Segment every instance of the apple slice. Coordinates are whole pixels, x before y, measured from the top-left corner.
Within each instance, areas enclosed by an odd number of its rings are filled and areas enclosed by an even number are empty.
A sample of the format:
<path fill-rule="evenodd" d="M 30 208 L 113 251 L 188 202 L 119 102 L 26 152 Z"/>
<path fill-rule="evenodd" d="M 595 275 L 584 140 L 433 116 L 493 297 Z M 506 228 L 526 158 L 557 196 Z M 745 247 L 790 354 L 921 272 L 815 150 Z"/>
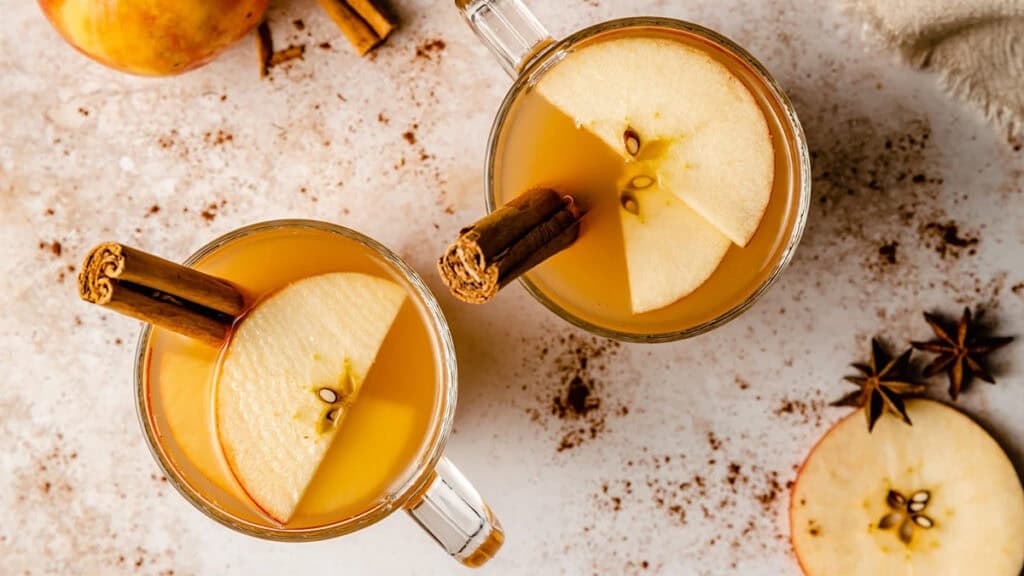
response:
<path fill-rule="evenodd" d="M 654 185 L 645 189 L 624 191 L 620 197 L 620 216 L 625 250 L 632 311 L 637 314 L 664 307 L 687 295 L 704 283 L 717 268 L 731 245 L 729 239 L 672 194 Z"/>
<path fill-rule="evenodd" d="M 656 166 L 656 174 L 649 174 L 739 246 L 745 246 L 758 228 L 769 201 L 774 179 L 774 151 L 766 119 L 755 99 L 743 82 L 707 53 L 674 40 L 650 37 L 630 37 L 596 41 L 570 54 L 542 77 L 537 87 L 541 95 L 629 161 L 649 142 L 662 141 L 668 145 Z"/>
<path fill-rule="evenodd" d="M 402 287 L 392 281 L 358 273 L 332 273 L 303 279 L 279 291 L 250 311 L 236 328 L 222 360 L 216 394 L 216 417 L 220 442 L 228 464 L 244 490 L 262 510 L 280 523 L 289 521 L 357 394 L 406 296 Z"/>
<path fill-rule="evenodd" d="M 296 509 L 295 516 L 305 518 L 330 517 L 337 509 L 339 492 L 344 492 L 346 502 L 372 502 L 383 484 L 400 474 L 408 456 L 408 446 L 400 442 L 395 442 L 394 438 L 418 438 L 419 416 L 416 405 L 367 393 L 361 397 L 348 416 L 347 423 L 339 430 L 332 446 Z M 375 469 L 353 476 L 352 471 L 364 466 L 370 456 Z"/>
<path fill-rule="evenodd" d="M 859 412 L 841 421 L 824 436 L 805 461 L 791 494 L 790 523 L 792 545 L 805 574 L 809 576 L 876 575 L 890 574 L 930 576 L 953 575 L 1018 576 L 1024 564 L 1024 491 L 1013 465 L 995 440 L 971 419 L 949 406 L 930 400 L 910 400 L 906 404 L 912 427 L 894 418 L 882 418 L 870 434 Z"/>

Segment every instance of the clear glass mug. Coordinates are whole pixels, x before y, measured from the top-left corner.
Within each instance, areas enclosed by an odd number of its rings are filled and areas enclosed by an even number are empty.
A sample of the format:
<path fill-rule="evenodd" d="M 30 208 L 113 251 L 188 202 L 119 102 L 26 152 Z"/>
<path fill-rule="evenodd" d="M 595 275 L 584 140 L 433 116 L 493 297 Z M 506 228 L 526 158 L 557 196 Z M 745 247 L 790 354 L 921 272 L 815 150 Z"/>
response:
<path fill-rule="evenodd" d="M 417 273 L 392 251 L 370 238 L 350 229 L 328 223 L 308 220 L 281 220 L 253 224 L 226 234 L 212 241 L 188 258 L 183 264 L 202 270 L 213 260 L 233 258 L 231 250 L 245 240 L 260 239 L 260 234 L 313 232 L 331 234 L 366 249 L 388 272 L 403 280 L 435 336 L 434 353 L 440 381 L 440 401 L 432 416 L 430 439 L 411 469 L 395 480 L 389 492 L 380 496 L 375 506 L 351 517 L 331 524 L 312 527 L 288 528 L 261 522 L 246 512 L 252 508 L 240 499 L 210 487 L 216 483 L 191 461 L 172 436 L 158 405 L 164 402 L 152 398 L 160 384 L 150 368 L 154 343 L 159 337 L 150 324 L 143 327 L 137 346 L 135 365 L 135 391 L 137 412 L 148 447 L 171 485 L 194 506 L 213 520 L 244 534 L 277 541 L 311 541 L 340 536 L 372 525 L 395 511 L 404 509 L 452 556 L 463 564 L 475 567 L 486 563 L 502 545 L 504 537 L 500 524 L 469 482 L 442 454 L 452 428 L 457 392 L 457 364 L 451 333 L 437 301 Z"/>
<path fill-rule="evenodd" d="M 806 139 L 792 103 L 764 66 L 740 46 L 714 31 L 689 22 L 659 17 L 635 17 L 604 22 L 578 31 L 561 40 L 554 40 L 544 27 L 520 0 L 456 0 L 455 4 L 478 37 L 493 53 L 502 67 L 514 81 L 499 109 L 491 130 L 486 157 L 484 190 L 487 209 L 491 212 L 501 205 L 497 192 L 498 152 L 503 131 L 518 98 L 540 79 L 546 71 L 583 43 L 600 35 L 645 28 L 666 29 L 688 35 L 725 53 L 739 65 L 765 95 L 781 129 L 790 186 L 787 192 L 792 200 L 786 227 L 787 233 L 773 248 L 772 257 L 753 285 L 715 310 L 708 317 L 682 329 L 631 331 L 605 325 L 587 319 L 569 309 L 548 294 L 526 275 L 520 277 L 521 283 L 532 296 L 561 318 L 592 333 L 621 341 L 650 343 L 672 341 L 696 336 L 718 327 L 740 315 L 768 290 L 791 260 L 803 232 L 809 208 L 811 191 L 810 157 Z"/>

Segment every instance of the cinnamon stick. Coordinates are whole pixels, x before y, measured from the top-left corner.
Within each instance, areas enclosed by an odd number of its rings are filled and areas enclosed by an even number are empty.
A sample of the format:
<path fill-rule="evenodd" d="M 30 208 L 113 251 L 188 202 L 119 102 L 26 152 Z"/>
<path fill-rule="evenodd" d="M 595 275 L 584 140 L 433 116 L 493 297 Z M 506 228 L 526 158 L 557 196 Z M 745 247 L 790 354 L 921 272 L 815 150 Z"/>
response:
<path fill-rule="evenodd" d="M 260 63 L 260 78 L 264 78 L 268 75 L 274 51 L 272 36 L 269 26 L 265 19 L 259 23 L 256 33 L 257 52 Z"/>
<path fill-rule="evenodd" d="M 271 31 L 267 20 L 262 20 L 256 30 L 257 52 L 260 63 L 260 79 L 266 78 L 272 68 L 294 59 L 303 58 L 305 51 L 305 45 L 290 45 L 284 49 L 275 52 Z"/>
<path fill-rule="evenodd" d="M 467 303 L 484 303 L 493 298 L 501 288 L 536 265 L 571 245 L 578 237 L 580 213 L 570 197 L 563 197 L 552 189 L 540 188 L 525 193 L 472 225 L 460 231 L 459 237 L 446 251 L 438 263 L 440 275 L 454 296 Z"/>
<path fill-rule="evenodd" d="M 321 6 L 335 22 L 352 45 L 360 55 L 364 55 L 381 43 L 384 39 L 394 28 L 394 23 L 370 1 L 352 2 L 345 0 L 318 0 Z"/>
<path fill-rule="evenodd" d="M 214 346 L 220 346 L 226 338 L 234 321 L 245 310 L 245 301 L 241 292 L 228 282 L 187 267 L 117 243 L 107 243 L 96 246 L 86 257 L 78 278 L 79 295 L 85 301 L 107 307 L 115 311 L 156 325 Z"/>
<path fill-rule="evenodd" d="M 303 58 L 305 51 L 305 45 L 291 45 L 282 50 L 273 52 L 270 59 L 269 64 L 270 68 L 276 66 L 297 58 Z"/>
<path fill-rule="evenodd" d="M 377 36 L 383 40 L 389 36 L 396 26 L 395 22 L 385 10 L 379 7 L 371 0 L 345 0 L 348 5 L 373 29 Z"/>

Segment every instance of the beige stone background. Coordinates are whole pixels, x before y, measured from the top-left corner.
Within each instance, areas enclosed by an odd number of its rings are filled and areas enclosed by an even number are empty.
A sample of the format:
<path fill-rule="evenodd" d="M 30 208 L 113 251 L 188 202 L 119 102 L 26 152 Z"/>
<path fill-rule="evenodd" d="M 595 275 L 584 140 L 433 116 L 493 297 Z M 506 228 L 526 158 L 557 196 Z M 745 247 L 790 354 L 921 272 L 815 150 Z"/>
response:
<path fill-rule="evenodd" d="M 0 19 L 0 566 L 0 574 L 466 574 L 400 513 L 359 534 L 319 544 L 291 545 L 249 539 L 221 527 L 194 510 L 163 481 L 141 438 L 132 401 L 131 368 L 138 323 L 91 308 L 76 299 L 73 278 L 87 248 L 112 238 L 179 260 L 216 235 L 255 221 L 281 217 L 314 217 L 354 227 L 393 247 L 439 289 L 432 261 L 461 225 L 482 214 L 482 160 L 490 122 L 509 81 L 446 1 L 393 0 L 403 26 L 372 58 L 358 59 L 312 0 L 274 1 L 269 15 L 278 44 L 304 43 L 307 54 L 260 81 L 251 37 L 202 70 L 162 81 L 123 76 L 87 61 L 60 41 L 32 1 L 3 0 Z M 798 574 L 787 540 L 786 485 L 816 438 L 846 412 L 825 405 L 843 392 L 847 363 L 863 358 L 874 333 L 899 343 L 928 336 L 921 310 L 955 314 L 965 304 L 978 305 L 1001 333 L 1024 335 L 1024 151 L 940 92 L 931 76 L 910 70 L 860 39 L 860 24 L 829 3 L 794 0 L 692 0 L 528 2 L 556 36 L 611 17 L 653 13 L 692 20 L 728 34 L 759 57 L 793 96 L 814 154 L 814 199 L 806 234 L 793 264 L 772 291 L 743 317 L 701 339 L 658 346 L 620 346 L 590 337 L 554 318 L 515 286 L 486 308 L 463 306 L 437 290 L 454 329 L 462 376 L 458 414 L 448 453 L 487 497 L 508 531 L 508 544 L 483 574 Z M 1019 342 L 994 357 L 998 386 L 976 385 L 959 403 L 998 435 L 1020 467 L 1024 452 L 1024 367 Z M 582 419 L 560 418 L 551 405 L 576 375 L 589 384 L 602 407 Z"/>

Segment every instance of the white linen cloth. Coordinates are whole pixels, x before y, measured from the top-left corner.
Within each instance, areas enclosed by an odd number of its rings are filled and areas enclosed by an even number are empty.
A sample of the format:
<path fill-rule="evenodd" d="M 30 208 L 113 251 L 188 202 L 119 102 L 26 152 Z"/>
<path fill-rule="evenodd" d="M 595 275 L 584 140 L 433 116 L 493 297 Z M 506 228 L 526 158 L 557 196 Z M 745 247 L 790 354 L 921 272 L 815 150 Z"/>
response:
<path fill-rule="evenodd" d="M 945 88 L 954 95 L 977 107 L 989 120 L 1007 132 L 1008 136 L 1024 136 L 1024 0 L 848 0 L 850 9 L 864 19 L 869 35 L 876 37 L 895 49 L 913 66 L 937 72 Z"/>

